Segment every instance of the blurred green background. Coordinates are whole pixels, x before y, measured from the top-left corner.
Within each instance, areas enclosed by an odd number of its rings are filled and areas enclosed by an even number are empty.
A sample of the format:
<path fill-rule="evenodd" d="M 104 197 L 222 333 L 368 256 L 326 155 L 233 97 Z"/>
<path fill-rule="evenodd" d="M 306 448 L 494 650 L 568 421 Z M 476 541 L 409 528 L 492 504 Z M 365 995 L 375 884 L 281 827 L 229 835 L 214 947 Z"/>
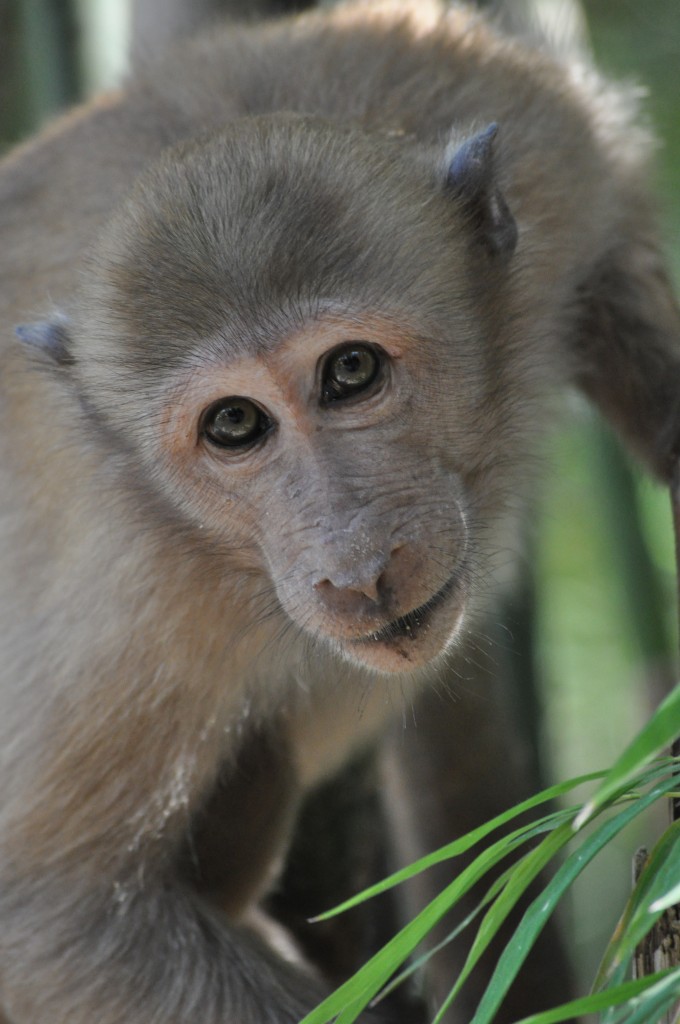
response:
<path fill-rule="evenodd" d="M 673 539 L 667 493 L 636 471 L 586 405 L 578 405 L 570 427 L 555 437 L 540 521 L 537 526 L 538 568 L 536 611 L 538 652 L 545 711 L 544 739 L 554 771 L 562 778 L 609 763 L 676 679 L 677 621 Z M 680 284 L 680 3 L 676 0 L 586 0 L 582 5 L 599 67 L 611 75 L 644 87 L 643 109 L 660 139 L 656 188 L 659 199 L 659 216 L 676 279 Z M 638 845 L 651 845 L 666 821 L 650 822 L 624 837 L 587 873 L 573 893 L 574 950 L 585 980 L 589 978 L 630 885 L 631 855 Z"/>
<path fill-rule="evenodd" d="M 583 401 L 572 398 L 570 424 L 549 441 L 540 511 L 532 524 L 525 559 L 528 593 L 533 595 L 514 631 L 518 648 L 529 635 L 536 674 L 544 759 L 550 775 L 562 778 L 609 764 L 675 679 L 677 645 L 673 546 L 667 495 L 635 471 Z M 7 147 L 76 98 L 115 83 L 124 72 L 128 15 L 126 0 L 0 0 L 0 145 Z M 581 6 L 598 63 L 607 73 L 639 84 L 648 91 L 642 105 L 660 140 L 656 187 L 659 212 L 676 277 L 680 282 L 680 0 L 584 0 Z M 652 844 L 662 823 L 648 822 L 636 835 L 624 837 L 606 861 L 594 866 L 575 893 L 571 909 L 576 955 L 585 979 L 590 978 L 629 887 L 631 857 L 638 844 Z M 570 10 L 563 0 L 532 0 L 534 8 L 559 20 Z"/>

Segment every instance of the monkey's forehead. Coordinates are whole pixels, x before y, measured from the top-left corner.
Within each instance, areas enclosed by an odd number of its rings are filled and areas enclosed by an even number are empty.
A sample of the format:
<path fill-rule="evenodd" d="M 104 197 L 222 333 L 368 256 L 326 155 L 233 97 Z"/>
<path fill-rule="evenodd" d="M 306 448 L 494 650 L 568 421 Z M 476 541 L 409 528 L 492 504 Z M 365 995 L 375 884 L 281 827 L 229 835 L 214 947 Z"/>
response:
<path fill-rule="evenodd" d="M 282 116 L 241 120 L 219 133 L 169 152 L 141 180 L 110 225 L 94 258 L 89 293 L 99 317 L 144 356 L 145 341 L 165 340 L 164 359 L 183 361 L 197 339 L 228 334 L 232 344 L 251 348 L 276 343 L 277 325 L 284 333 L 316 313 L 321 305 L 334 302 L 360 309 L 409 305 L 426 311 L 463 287 L 466 270 L 465 226 L 454 205 L 444 199 L 437 186 L 435 170 L 410 148 L 383 138 L 305 118 Z"/>

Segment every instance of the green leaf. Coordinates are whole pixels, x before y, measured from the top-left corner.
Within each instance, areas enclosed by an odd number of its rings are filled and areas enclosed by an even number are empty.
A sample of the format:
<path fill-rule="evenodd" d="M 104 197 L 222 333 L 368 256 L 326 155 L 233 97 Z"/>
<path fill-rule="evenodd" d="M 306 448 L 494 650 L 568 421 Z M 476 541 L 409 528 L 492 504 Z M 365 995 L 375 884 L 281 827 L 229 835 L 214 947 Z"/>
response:
<path fill-rule="evenodd" d="M 680 736 L 680 685 L 677 685 L 660 705 L 646 724 L 620 756 L 607 774 L 591 799 L 587 802 L 574 823 L 574 829 L 579 829 L 602 807 L 615 792 L 625 787 L 637 771 Z"/>
<path fill-rule="evenodd" d="M 653 987 L 642 995 L 635 998 L 632 1002 L 633 1012 L 624 1018 L 626 1024 L 665 1024 L 666 1015 L 680 997 L 680 969 L 668 979 L 668 983 L 664 986 Z"/>
<path fill-rule="evenodd" d="M 499 893 L 498 899 L 484 917 L 468 961 L 465 966 L 466 976 L 526 887 L 560 847 L 573 837 L 571 821 L 575 814 L 574 808 L 546 815 L 537 822 L 522 826 L 485 849 L 437 896 L 355 974 L 305 1017 L 303 1024 L 323 1024 L 339 1016 L 340 1024 L 351 1024 L 413 952 L 426 935 L 469 889 L 503 858 L 548 827 L 555 830 L 492 885 L 491 889 Z M 538 806 L 559 792 L 565 793 L 584 781 L 603 777 L 599 773 L 552 787 L 457 841 L 418 862 L 417 871 L 446 859 L 454 848 L 458 853 L 468 849 L 496 827 L 510 821 L 529 806 Z M 616 791 L 609 799 L 621 798 L 630 802 L 623 812 L 634 818 L 640 804 L 644 806 L 672 787 L 674 781 L 666 777 L 662 786 L 644 798 Z M 645 769 L 632 783 L 637 786 L 647 785 L 668 773 L 668 759 Z M 413 869 L 406 869 L 344 905 L 347 907 L 412 875 Z M 446 1006 L 451 1002 L 463 980 L 449 996 Z M 499 881 L 505 882 L 501 889 Z"/>
<path fill-rule="evenodd" d="M 444 948 L 459 935 L 474 921 L 493 898 L 491 887 L 483 899 L 458 925 L 447 934 L 445 938 L 416 958 L 409 961 L 406 967 L 389 981 L 372 1001 L 372 1006 L 377 1004 L 413 974 L 421 970 L 430 959 Z"/>
<path fill-rule="evenodd" d="M 459 992 L 463 984 L 502 925 L 527 888 L 543 869 L 572 837 L 572 827 L 570 822 L 566 822 L 545 838 L 537 847 L 524 857 L 493 905 L 482 920 L 477 935 L 463 967 L 455 983 L 434 1019 L 434 1024 L 440 1020 Z M 521 956 L 520 964 L 524 959 L 528 950 L 521 951 L 516 948 L 517 931 L 512 942 L 513 954 Z M 493 1000 L 493 990 L 492 985 L 497 973 L 497 968 L 490 983 L 485 992 L 482 1003 L 490 993 Z M 479 1008 L 474 1019 L 474 1024 L 478 1024 Z M 480 1021 L 493 1019 L 491 1017 L 480 1017 Z M 511 947 L 507 946 L 504 955 Z"/>
<path fill-rule="evenodd" d="M 611 839 L 648 807 L 674 787 L 674 781 L 672 777 L 656 785 L 651 791 L 620 811 L 581 842 L 580 846 L 568 857 L 542 892 L 532 903 L 525 913 L 513 936 L 504 949 L 473 1018 L 472 1024 L 489 1024 L 537 937 L 552 913 L 558 901 L 586 866 Z"/>
<path fill-rule="evenodd" d="M 572 812 L 557 811 L 536 822 L 522 826 L 485 849 L 440 893 L 358 971 L 305 1017 L 302 1024 L 322 1024 L 348 1009 L 348 1016 L 343 1018 L 343 1024 L 349 1024 L 388 981 L 391 976 L 406 960 L 437 923 L 491 868 L 535 835 L 546 822 L 563 821 L 559 827 L 570 833 Z M 515 877 L 513 872 L 508 874 L 508 879 Z"/>
<path fill-rule="evenodd" d="M 600 771 L 577 777 L 568 781 L 550 787 L 520 803 L 447 845 L 423 857 L 335 907 L 312 919 L 314 921 L 327 920 L 411 878 L 432 866 L 465 853 L 494 831 L 509 823 L 519 816 L 545 803 L 555 800 L 581 785 L 604 777 L 606 773 Z"/>
<path fill-rule="evenodd" d="M 511 874 L 517 870 L 516 861 L 496 878 L 476 907 L 442 940 L 415 959 L 411 960 L 406 968 L 390 980 L 372 1003 L 377 1003 L 411 975 L 421 969 L 431 957 L 437 953 L 464 931 L 497 896 L 507 883 Z M 574 813 L 574 809 L 557 812 L 541 820 L 526 833 L 523 840 L 527 840 L 554 828 L 563 821 L 572 819 Z"/>
<path fill-rule="evenodd" d="M 525 1017 L 515 1024 L 561 1024 L 561 1022 L 573 1020 L 583 1015 L 602 1011 L 614 1006 L 628 1004 L 636 1011 L 641 1007 L 649 1014 L 651 1004 L 657 1001 L 660 994 L 671 1003 L 680 993 L 680 970 L 675 968 L 632 981 L 626 982 L 616 988 L 571 1001 L 551 1010 Z M 641 1017 L 634 1021 L 630 1016 L 625 1014 L 616 1019 L 622 1024 L 625 1019 L 630 1024 L 654 1024 L 654 1017 Z"/>
<path fill-rule="evenodd" d="M 662 913 L 673 905 L 680 903 L 680 882 L 649 906 L 652 912 L 658 911 Z M 676 869 L 680 872 L 680 866 Z"/>
<path fill-rule="evenodd" d="M 593 988 L 597 990 L 612 982 L 618 968 L 626 964 L 640 941 L 647 935 L 664 910 L 675 902 L 674 895 L 680 888 L 677 881 L 680 874 L 680 821 L 676 821 L 662 835 L 648 859 L 627 904 L 613 937 L 605 951 Z"/>

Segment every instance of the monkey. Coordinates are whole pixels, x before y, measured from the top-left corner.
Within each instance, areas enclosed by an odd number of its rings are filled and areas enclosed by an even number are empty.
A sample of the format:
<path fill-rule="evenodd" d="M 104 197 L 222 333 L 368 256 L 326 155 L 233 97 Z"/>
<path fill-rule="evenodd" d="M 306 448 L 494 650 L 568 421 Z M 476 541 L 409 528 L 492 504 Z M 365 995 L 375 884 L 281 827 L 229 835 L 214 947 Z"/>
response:
<path fill-rule="evenodd" d="M 680 322 L 648 193 L 651 140 L 625 90 L 605 83 L 594 71 L 504 35 L 472 8 L 411 0 L 356 3 L 201 34 L 138 66 L 122 88 L 68 114 L 7 156 L 0 166 L 0 565 L 0 759 L 0 1004 L 10 1024 L 260 1024 L 297 1022 L 351 966 L 347 951 L 315 964 L 311 940 L 286 927 L 306 881 L 315 893 L 314 849 L 300 829 L 326 836 L 326 796 L 366 784 L 385 823 L 386 859 L 419 853 L 458 834 L 486 808 L 511 803 L 523 773 L 512 759 L 502 688 L 481 671 L 482 701 L 471 705 L 442 693 L 445 672 L 457 668 L 468 689 L 468 660 L 508 585 L 558 396 L 574 385 L 599 407 L 631 449 L 661 481 L 672 475 L 680 432 Z M 560 987 L 544 968 L 504 1011 L 507 1021 Z M 438 956 L 424 981 L 431 998 L 440 1000 L 460 955 L 453 949 Z M 303 883 L 295 885 L 285 860 L 301 851 Z M 451 1023 L 469 1020 L 474 996 L 452 1008 Z M 361 846 L 350 828 L 337 849 Z M 427 879 L 406 900 L 426 899 Z"/>

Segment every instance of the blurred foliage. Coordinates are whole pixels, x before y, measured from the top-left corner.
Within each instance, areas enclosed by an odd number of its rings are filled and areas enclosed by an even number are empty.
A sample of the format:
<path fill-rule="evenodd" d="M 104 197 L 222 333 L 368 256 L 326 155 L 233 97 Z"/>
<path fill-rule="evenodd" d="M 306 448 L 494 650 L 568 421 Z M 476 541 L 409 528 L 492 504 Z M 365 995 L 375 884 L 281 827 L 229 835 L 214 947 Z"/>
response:
<path fill-rule="evenodd" d="M 601 67 L 615 75 L 640 83 L 648 92 L 644 106 L 663 144 L 660 151 L 658 184 L 667 238 L 671 246 L 678 278 L 680 278 L 680 2 L 674 0 L 583 0 L 591 34 L 592 44 Z"/>
<path fill-rule="evenodd" d="M 3 0 L 0 6 L 0 144 L 5 145 L 21 138 L 46 118 L 76 100 L 80 93 L 79 36 L 72 6 L 65 0 Z"/>
<path fill-rule="evenodd" d="M 0 0 L 0 150 L 23 138 L 61 110 L 86 95 L 114 84 L 122 76 L 127 60 L 127 33 L 129 9 L 127 0 Z"/>
<path fill-rule="evenodd" d="M 677 678 L 677 625 L 673 544 L 668 494 L 633 467 L 592 412 L 575 399 L 571 425 L 553 439 L 546 463 L 550 468 L 537 535 L 536 631 L 545 709 L 545 744 L 554 773 L 561 778 L 601 767 L 613 758 Z M 660 220 L 678 280 L 680 277 L 680 4 L 676 0 L 587 0 L 583 3 L 598 65 L 608 74 L 646 87 L 642 108 L 662 142 L 657 158 Z M 638 845 L 653 843 L 666 822 L 664 813 L 622 837 L 579 883 L 574 892 L 573 914 L 579 965 L 585 978 L 629 889 L 631 856 Z"/>
<path fill-rule="evenodd" d="M 438 1024 L 514 908 L 548 864 L 554 867 L 553 875 L 529 905 L 504 948 L 474 1014 L 471 1024 L 492 1024 L 498 1010 L 552 913 L 579 877 L 639 815 L 678 789 L 680 760 L 656 756 L 680 733 L 680 688 L 675 688 L 607 773 L 599 773 L 599 785 L 585 804 L 550 811 L 556 797 L 571 799 L 574 790 L 598 776 L 583 777 L 549 788 L 407 867 L 322 916 L 328 918 L 405 881 L 437 864 L 474 849 L 477 856 L 459 871 L 452 869 L 452 881 L 352 977 L 304 1018 L 303 1024 L 352 1024 L 372 1001 L 380 999 L 465 929 L 472 928 L 467 959 L 431 1024 Z M 525 1019 L 517 1024 L 555 1024 L 598 1011 L 602 1024 L 659 1024 L 680 997 L 680 964 L 654 966 L 656 972 L 633 981 L 626 981 L 639 944 L 680 896 L 680 821 L 674 822 L 647 859 L 603 955 L 588 996 Z M 461 920 L 439 945 L 423 952 L 421 942 L 442 917 L 457 909 Z M 474 911 L 465 916 L 459 901 L 481 879 L 486 884 L 491 884 Z M 493 868 L 505 866 L 500 876 Z M 507 825 L 512 831 L 497 833 Z"/>

